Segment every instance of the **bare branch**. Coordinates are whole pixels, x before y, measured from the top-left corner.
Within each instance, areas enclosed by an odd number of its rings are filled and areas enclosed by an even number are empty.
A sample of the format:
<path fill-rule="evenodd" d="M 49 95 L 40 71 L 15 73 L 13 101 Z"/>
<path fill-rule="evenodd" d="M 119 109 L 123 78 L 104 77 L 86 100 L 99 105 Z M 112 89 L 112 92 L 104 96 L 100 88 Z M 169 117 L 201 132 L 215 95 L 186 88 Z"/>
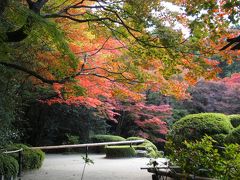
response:
<path fill-rule="evenodd" d="M 111 37 L 108 37 L 99 49 L 95 52 L 91 54 L 90 55 L 90 56 L 94 56 L 95 55 L 102 50 L 107 42 L 110 38 Z"/>

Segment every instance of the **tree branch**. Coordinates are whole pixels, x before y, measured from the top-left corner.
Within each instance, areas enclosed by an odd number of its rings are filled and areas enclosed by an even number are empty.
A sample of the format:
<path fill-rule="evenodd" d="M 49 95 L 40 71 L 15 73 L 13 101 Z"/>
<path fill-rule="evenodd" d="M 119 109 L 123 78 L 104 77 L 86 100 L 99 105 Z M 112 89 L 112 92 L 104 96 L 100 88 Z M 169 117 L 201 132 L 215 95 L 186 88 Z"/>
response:
<path fill-rule="evenodd" d="M 131 31 L 140 32 L 138 31 L 137 30 L 133 28 L 128 26 L 121 17 L 118 13 L 117 11 L 107 8 L 103 6 L 99 3 L 99 6 L 102 6 L 102 10 L 103 9 L 106 11 L 113 13 L 117 18 L 120 22 L 116 21 L 117 23 L 122 25 L 133 38 L 138 42 L 146 46 L 148 46 L 154 48 L 174 48 L 177 46 L 161 46 L 154 44 L 150 43 L 140 39 L 136 36 L 135 37 L 134 33 Z M 177 45 L 185 43 L 188 40 L 186 39 L 184 40 Z"/>
<path fill-rule="evenodd" d="M 234 38 L 231 38 L 227 39 L 228 44 L 221 48 L 220 51 L 224 50 L 236 43 L 238 43 L 232 47 L 231 48 L 230 50 L 239 50 L 240 48 L 240 35 Z"/>
<path fill-rule="evenodd" d="M 87 61 L 87 55 L 84 55 L 84 61 L 79 71 L 74 74 L 71 75 L 59 80 L 55 79 L 48 79 L 40 75 L 36 72 L 28 69 L 19 65 L 5 62 L 0 62 L 0 65 L 18 70 L 30 75 L 38 79 L 44 83 L 52 85 L 55 83 L 63 84 L 70 81 L 74 78 L 81 75 L 90 75 L 95 76 L 106 79 L 113 82 L 120 81 L 128 81 L 136 83 L 137 81 L 130 79 L 126 78 L 122 73 L 118 72 L 112 72 L 100 67 L 89 69 L 85 69 L 85 64 Z M 95 73 L 85 73 L 84 71 L 94 70 L 95 69 L 101 69 L 109 73 L 110 74 L 118 74 L 122 76 L 124 78 L 122 79 L 113 79 L 109 78 L 109 75 L 106 76 Z"/>
<path fill-rule="evenodd" d="M 66 18 L 74 21 L 80 23 L 90 22 L 94 22 L 106 20 L 107 20 L 111 19 L 106 17 L 102 18 L 88 19 L 81 19 L 75 18 L 71 16 L 65 15 L 56 14 L 52 14 L 50 15 L 45 15 L 44 18 Z"/>
<path fill-rule="evenodd" d="M 15 64 L 8 63 L 4 62 L 0 62 L 0 66 L 1 65 L 18 70 L 19 70 L 32 76 L 40 80 L 44 83 L 52 85 L 55 83 L 64 84 L 65 82 L 72 81 L 70 80 L 80 75 L 84 71 L 84 67 L 87 60 L 86 61 L 87 55 L 84 56 L 84 61 L 79 72 L 77 72 L 74 74 L 70 76 L 68 76 L 62 79 L 58 80 L 54 80 L 45 78 L 37 73 L 38 72 L 33 71 L 19 65 Z"/>
<path fill-rule="evenodd" d="M 43 77 L 34 71 L 32 71 L 28 69 L 18 65 L 4 62 L 0 62 L 0 66 L 1 65 L 11 68 L 18 70 L 19 70 L 28 74 L 40 80 L 45 83 L 53 85 L 51 84 L 55 83 L 57 83 L 60 81 L 56 80 L 50 80 Z"/>

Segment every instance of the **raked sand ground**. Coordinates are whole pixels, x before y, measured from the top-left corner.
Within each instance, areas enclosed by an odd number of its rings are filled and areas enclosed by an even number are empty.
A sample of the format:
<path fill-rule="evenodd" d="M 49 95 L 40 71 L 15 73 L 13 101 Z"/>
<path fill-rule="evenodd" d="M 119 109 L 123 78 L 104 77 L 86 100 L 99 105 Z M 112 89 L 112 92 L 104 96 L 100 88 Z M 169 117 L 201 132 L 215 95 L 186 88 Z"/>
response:
<path fill-rule="evenodd" d="M 152 180 L 151 175 L 153 174 L 147 172 L 147 170 L 141 170 L 140 167 L 146 167 L 146 165 L 149 161 L 149 158 L 140 158 L 108 159 L 103 155 L 90 154 L 89 158 L 93 160 L 95 164 L 87 165 L 84 174 L 83 180 Z M 57 154 L 48 154 L 45 159 L 41 168 L 37 170 L 32 171 L 24 172 L 21 180 L 81 180 L 82 172 L 84 166 L 84 162 L 82 158 L 82 154 L 65 155 Z"/>

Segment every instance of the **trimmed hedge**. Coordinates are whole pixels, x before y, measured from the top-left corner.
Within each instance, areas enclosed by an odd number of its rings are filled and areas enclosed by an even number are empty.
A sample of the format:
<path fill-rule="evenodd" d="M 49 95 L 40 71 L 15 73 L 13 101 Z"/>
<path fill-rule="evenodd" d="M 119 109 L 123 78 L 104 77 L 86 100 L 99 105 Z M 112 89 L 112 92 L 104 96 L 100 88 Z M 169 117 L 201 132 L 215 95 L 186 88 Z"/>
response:
<path fill-rule="evenodd" d="M 201 113 L 199 114 L 191 114 L 184 117 L 179 120 L 179 121 L 175 122 L 173 126 L 171 131 L 169 132 L 168 139 L 172 139 L 174 143 L 181 143 L 185 140 L 197 140 L 201 139 L 205 135 L 213 136 L 219 134 L 228 134 L 233 128 L 230 122 L 228 117 L 226 115 L 218 113 Z"/>
<path fill-rule="evenodd" d="M 93 143 L 111 142 L 123 141 L 127 140 L 124 138 L 119 136 L 111 135 L 94 135 L 91 139 Z M 96 153 L 105 153 L 105 147 L 103 146 L 100 146 L 92 148 L 92 150 Z"/>
<path fill-rule="evenodd" d="M 109 158 L 117 158 L 130 157 L 134 157 L 136 154 L 136 152 L 134 148 L 129 146 L 107 146 L 106 148 L 105 146 L 106 157 Z"/>
<path fill-rule="evenodd" d="M 225 141 L 227 143 L 235 143 L 240 144 L 240 126 L 239 126 L 232 131 L 226 136 Z"/>
<path fill-rule="evenodd" d="M 40 149 L 36 150 L 33 150 L 31 149 L 27 146 L 23 144 L 11 144 L 13 145 L 8 145 L 7 148 L 8 149 L 10 150 L 23 148 L 23 170 L 37 169 L 41 167 L 42 165 L 42 163 L 45 157 L 45 153 L 41 150 Z M 19 157 L 15 154 L 14 154 L 10 156 L 12 156 L 16 159 Z"/>
<path fill-rule="evenodd" d="M 233 127 L 236 128 L 240 125 L 240 114 L 232 114 L 234 115 L 230 115 L 228 116 Z"/>
<path fill-rule="evenodd" d="M 94 143 L 109 142 L 121 141 L 125 141 L 126 139 L 122 137 L 113 135 L 95 135 L 91 138 Z"/>
<path fill-rule="evenodd" d="M 12 176 L 16 177 L 15 176 L 17 175 L 19 167 L 18 162 L 16 159 L 8 155 L 2 154 L 0 154 L 0 175 L 9 176 L 9 177 Z"/>
<path fill-rule="evenodd" d="M 144 142 L 138 145 L 135 145 L 133 146 L 135 150 L 146 150 L 147 152 L 147 157 L 154 158 L 161 156 L 158 151 L 157 147 L 150 141 L 146 139 L 139 137 L 131 137 L 127 138 L 127 141 L 136 140 L 144 140 Z"/>

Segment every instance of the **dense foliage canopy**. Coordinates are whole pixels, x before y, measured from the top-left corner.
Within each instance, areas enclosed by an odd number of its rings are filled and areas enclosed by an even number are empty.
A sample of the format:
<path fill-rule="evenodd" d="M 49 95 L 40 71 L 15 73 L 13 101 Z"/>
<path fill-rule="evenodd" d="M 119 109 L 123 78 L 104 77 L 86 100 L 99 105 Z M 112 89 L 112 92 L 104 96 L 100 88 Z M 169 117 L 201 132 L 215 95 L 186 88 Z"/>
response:
<path fill-rule="evenodd" d="M 120 109 L 118 104 L 125 103 L 142 106 L 145 95 L 148 90 L 161 92 L 166 95 L 173 95 L 178 99 L 183 99 L 189 96 L 186 91 L 189 84 L 195 84 L 200 78 L 209 79 L 215 78 L 220 71 L 218 64 L 220 60 L 225 62 L 231 63 L 233 59 L 238 61 L 239 50 L 232 51 L 228 48 L 222 48 L 226 38 L 235 38 L 237 34 L 236 25 L 239 20 L 239 1 L 209 0 L 196 1 L 188 0 L 152 0 L 148 1 L 138 0 L 123 0 L 119 1 L 111 0 L 35 0 L 2 0 L 0 4 L 0 72 L 1 91 L 0 112 L 5 112 L 4 116 L 0 113 L 0 122 L 6 124 L 1 127 L 9 127 L 9 122 L 21 119 L 22 108 L 24 108 L 34 100 L 49 104 L 62 103 L 96 108 L 103 116 L 113 120 L 119 115 L 116 111 Z M 137 124 L 143 128 L 151 120 L 156 124 L 163 124 L 160 114 L 157 119 L 148 118 L 144 124 L 136 119 Z M 177 11 L 169 10 L 169 6 L 176 7 Z M 142 109 L 136 106 L 136 112 Z M 235 28 L 229 29 L 230 24 Z M 187 30 L 182 32 L 181 28 Z"/>

